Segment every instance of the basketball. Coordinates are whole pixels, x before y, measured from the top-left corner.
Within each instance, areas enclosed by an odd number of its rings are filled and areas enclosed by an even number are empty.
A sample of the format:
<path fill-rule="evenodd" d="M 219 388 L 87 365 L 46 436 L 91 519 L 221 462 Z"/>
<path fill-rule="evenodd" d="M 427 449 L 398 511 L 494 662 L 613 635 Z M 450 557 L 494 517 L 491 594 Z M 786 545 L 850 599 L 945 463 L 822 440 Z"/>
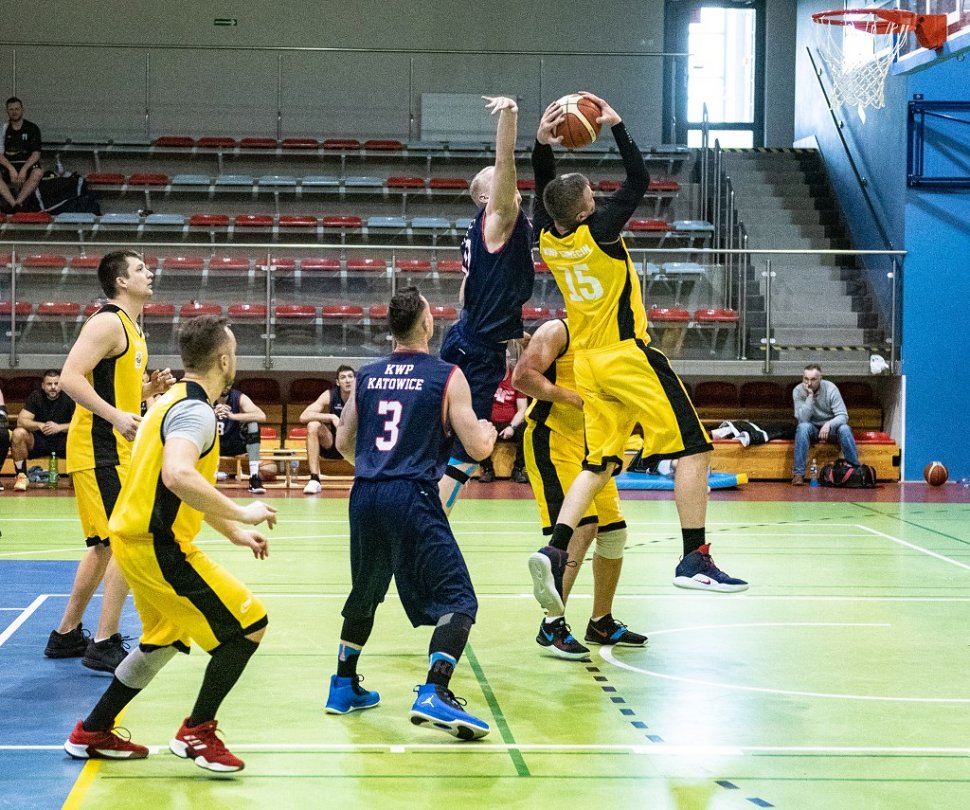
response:
<path fill-rule="evenodd" d="M 259 472 L 261 480 L 265 483 L 276 481 L 278 470 L 276 462 L 270 461 L 263 461 L 260 465 Z"/>
<path fill-rule="evenodd" d="M 933 461 L 926 465 L 923 472 L 924 478 L 929 485 L 935 487 L 943 485 L 948 479 L 948 470 L 945 465 L 938 461 Z"/>
<path fill-rule="evenodd" d="M 555 137 L 562 137 L 561 145 L 569 149 L 574 150 L 583 148 L 595 141 L 601 127 L 597 120 L 602 113 L 600 108 L 596 103 L 585 97 L 578 94 L 570 94 L 559 99 L 557 103 L 562 107 L 565 118 L 557 127 L 554 133 Z"/>

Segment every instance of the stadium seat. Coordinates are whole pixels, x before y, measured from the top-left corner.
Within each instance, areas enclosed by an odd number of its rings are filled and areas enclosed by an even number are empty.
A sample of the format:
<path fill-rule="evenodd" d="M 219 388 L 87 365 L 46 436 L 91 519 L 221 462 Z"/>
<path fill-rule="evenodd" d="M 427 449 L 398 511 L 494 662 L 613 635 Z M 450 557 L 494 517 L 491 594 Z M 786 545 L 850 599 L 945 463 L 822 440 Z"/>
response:
<path fill-rule="evenodd" d="M 612 193 L 620 189 L 622 185 L 622 181 L 618 180 L 602 180 L 597 184 L 596 188 L 600 191 Z"/>
<path fill-rule="evenodd" d="M 327 138 L 322 143 L 322 148 L 326 150 L 357 150 L 361 148 L 361 143 L 357 139 L 347 138 Z"/>
<path fill-rule="evenodd" d="M 279 218 L 279 226 L 282 228 L 315 228 L 318 222 L 316 216 L 302 215 L 281 215 Z"/>
<path fill-rule="evenodd" d="M 693 285 L 704 277 L 705 271 L 703 266 L 695 262 L 665 262 L 661 267 L 661 274 L 652 278 L 646 294 L 651 295 L 653 283 L 660 282 L 668 285 L 673 294 L 675 303 L 679 306 L 682 300 L 688 297 L 688 291 Z"/>
<path fill-rule="evenodd" d="M 270 378 L 260 378 L 255 377 L 240 379 L 236 384 L 237 389 L 258 404 L 273 404 L 282 402 L 281 390 L 277 380 Z M 273 435 L 264 436 L 261 429 L 261 438 L 271 438 L 278 437 L 278 431 L 271 428 Z"/>
<path fill-rule="evenodd" d="M 39 338 L 32 328 L 36 324 L 47 322 L 47 330 L 53 329 L 60 339 L 59 349 L 67 349 L 73 341 L 76 332 L 75 328 L 81 311 L 81 306 L 77 302 L 61 301 L 49 301 L 39 303 L 33 317 L 34 319 L 24 331 L 22 340 L 27 343 L 30 338 L 30 345 L 37 347 L 52 347 L 49 338 L 45 340 L 43 335 Z"/>
<path fill-rule="evenodd" d="M 300 182 L 302 187 L 338 187 L 341 183 L 340 178 L 334 175 L 309 175 L 303 177 Z"/>
<path fill-rule="evenodd" d="M 387 265 L 383 259 L 357 257 L 347 259 L 347 270 L 351 272 L 366 273 L 373 273 L 378 272 L 383 273 L 386 271 Z"/>
<path fill-rule="evenodd" d="M 733 383 L 722 381 L 703 381 L 696 385 L 694 391 L 694 404 L 698 407 L 740 408 L 740 404 L 738 390 Z"/>
<path fill-rule="evenodd" d="M 426 189 L 426 183 L 423 178 L 414 176 L 395 176 L 387 178 L 386 182 L 387 188 L 402 189 Z"/>
<path fill-rule="evenodd" d="M 361 145 L 365 150 L 384 151 L 399 151 L 404 149 L 404 144 L 400 141 L 392 139 L 368 139 Z"/>
<path fill-rule="evenodd" d="M 671 180 L 650 180 L 648 187 L 648 192 L 676 192 L 680 190 L 680 185 L 677 181 Z"/>
<path fill-rule="evenodd" d="M 254 179 L 251 175 L 237 174 L 219 174 L 215 180 L 216 187 L 252 187 L 254 184 Z"/>
<path fill-rule="evenodd" d="M 385 230 L 395 230 L 402 231 L 407 228 L 407 223 L 404 217 L 400 216 L 371 216 L 367 218 L 366 223 L 368 229 Z"/>
<path fill-rule="evenodd" d="M 261 137 L 245 137 L 240 140 L 240 148 L 247 149 L 275 149 L 279 146 L 279 142 L 275 138 Z"/>
<path fill-rule="evenodd" d="M 682 350 L 690 318 L 690 314 L 688 310 L 678 307 L 659 307 L 653 306 L 648 313 L 648 323 L 654 333 L 658 333 L 659 341 L 661 350 L 671 356 L 678 356 Z"/>
<path fill-rule="evenodd" d="M 354 175 L 348 176 L 344 179 L 344 186 L 349 189 L 356 188 L 383 189 L 384 185 L 383 179 L 375 176 L 367 176 Z"/>
<path fill-rule="evenodd" d="M 316 306 L 305 304 L 282 304 L 276 306 L 274 310 L 276 325 L 275 331 L 277 340 L 281 343 L 288 343 L 297 342 L 301 344 L 315 340 L 315 325 L 317 314 Z"/>
<path fill-rule="evenodd" d="M 316 316 L 316 307 L 312 305 L 302 304 L 285 304 L 276 306 L 275 311 L 276 318 L 298 320 L 313 320 Z"/>
<path fill-rule="evenodd" d="M 739 319 L 738 313 L 734 309 L 724 308 L 706 308 L 697 310 L 694 314 L 694 320 L 696 325 L 701 328 L 700 334 L 705 337 L 709 336 L 709 349 L 712 356 L 717 354 L 719 335 L 733 331 Z"/>
<path fill-rule="evenodd" d="M 790 400 L 786 403 L 784 391 L 781 385 L 776 382 L 768 381 L 754 381 L 743 383 L 739 388 L 739 402 L 742 409 L 751 408 L 778 408 L 783 409 L 790 405 Z"/>
<path fill-rule="evenodd" d="M 100 264 L 101 259 L 101 255 L 79 255 L 70 258 L 69 265 L 71 269 L 97 269 Z"/>
<path fill-rule="evenodd" d="M 300 262 L 300 266 L 302 271 L 320 271 L 339 272 L 342 266 L 339 258 L 327 257 L 303 257 Z"/>
<path fill-rule="evenodd" d="M 214 256 L 209 259 L 209 270 L 243 270 L 248 271 L 250 268 L 250 261 L 248 257 L 225 256 Z"/>
<path fill-rule="evenodd" d="M 119 227 L 135 227 L 141 224 L 141 217 L 136 213 L 126 213 L 110 212 L 102 215 L 99 221 L 100 226 Z"/>
<path fill-rule="evenodd" d="M 180 309 L 180 318 L 183 319 L 195 317 L 203 315 L 222 315 L 222 306 L 217 304 L 211 304 L 201 303 L 193 301 L 182 305 Z"/>
<path fill-rule="evenodd" d="M 469 182 L 463 178 L 431 178 L 427 186 L 433 190 L 467 190 L 469 187 Z"/>
<path fill-rule="evenodd" d="M 93 302 L 86 305 L 83 312 L 84 317 L 88 318 L 98 312 L 102 308 L 104 304 L 100 302 Z"/>
<path fill-rule="evenodd" d="M 412 230 L 431 230 L 442 231 L 451 229 L 451 224 L 449 220 L 442 217 L 436 217 L 423 216 L 412 218 L 410 223 Z"/>
<path fill-rule="evenodd" d="M 238 145 L 235 138 L 223 136 L 207 136 L 198 139 L 197 145 L 202 148 L 221 149 L 234 148 Z"/>
<path fill-rule="evenodd" d="M 24 268 L 38 268 L 61 269 L 67 266 L 67 257 L 59 254 L 33 254 L 22 257 L 21 264 Z"/>
<path fill-rule="evenodd" d="M 182 214 L 174 213 L 151 213 L 146 216 L 144 224 L 150 227 L 169 227 L 180 228 L 185 225 L 185 218 Z"/>
<path fill-rule="evenodd" d="M 843 381 L 838 383 L 838 387 L 847 408 L 860 407 L 878 407 L 879 404 L 876 399 L 872 388 L 868 383 L 852 381 Z"/>
<path fill-rule="evenodd" d="M 259 177 L 258 182 L 260 187 L 280 188 L 283 187 L 295 187 L 297 184 L 297 178 L 290 175 L 264 175 Z"/>
<path fill-rule="evenodd" d="M 292 381 L 289 386 L 287 398 L 287 403 L 293 403 L 308 404 L 314 401 L 325 391 L 330 389 L 330 385 L 329 381 L 321 377 L 314 377 L 310 378 L 299 378 Z"/>
<path fill-rule="evenodd" d="M 170 178 L 168 175 L 159 173 L 138 173 L 131 175 L 128 179 L 128 184 L 132 186 L 167 186 L 170 182 Z"/>
<path fill-rule="evenodd" d="M 93 225 L 97 223 L 98 219 L 95 214 L 88 212 L 63 212 L 55 215 L 54 220 L 55 224 L 60 225 L 74 225 L 78 226 Z"/>
<path fill-rule="evenodd" d="M 195 146 L 195 142 L 194 138 L 187 136 L 173 136 L 161 136 L 157 138 L 152 142 L 154 146 L 166 148 L 190 148 Z"/>
<path fill-rule="evenodd" d="M 303 150 L 317 149 L 321 144 L 316 138 L 296 137 L 290 138 L 284 138 L 281 144 L 282 148 L 286 149 Z"/>
<path fill-rule="evenodd" d="M 30 225 L 47 225 L 53 222 L 53 216 L 45 212 L 17 212 L 9 215 L 8 220 L 11 224 Z"/>
<path fill-rule="evenodd" d="M 212 179 L 208 175 L 198 174 L 190 174 L 184 173 L 171 176 L 171 186 L 189 186 L 194 187 L 203 186 L 207 187 L 212 183 Z"/>
<path fill-rule="evenodd" d="M 353 215 L 329 215 L 322 218 L 324 228 L 348 230 L 361 228 L 363 223 L 361 217 Z"/>
<path fill-rule="evenodd" d="M 463 264 L 461 260 L 438 260 L 436 269 L 440 273 L 458 273 L 462 272 Z"/>
<path fill-rule="evenodd" d="M 627 229 L 633 232 L 666 232 L 671 229 L 671 225 L 666 221 L 662 219 L 634 218 L 627 223 Z"/>
<path fill-rule="evenodd" d="M 227 313 L 230 319 L 239 320 L 261 320 L 265 319 L 267 311 L 267 307 L 263 304 L 238 303 L 229 305 Z"/>
<path fill-rule="evenodd" d="M 116 173 L 94 172 L 86 175 L 85 180 L 88 185 L 93 187 L 96 186 L 123 185 L 126 178 L 124 174 Z"/>
<path fill-rule="evenodd" d="M 224 214 L 195 214 L 190 217 L 189 222 L 189 227 L 202 227 L 206 228 L 227 227 L 230 221 L 229 216 Z"/>
<path fill-rule="evenodd" d="M 175 305 L 170 303 L 152 302 L 147 302 L 143 309 L 143 315 L 147 318 L 161 319 L 166 318 L 170 319 L 174 317 L 176 310 Z"/>
<path fill-rule="evenodd" d="M 322 339 L 323 344 L 332 346 L 337 344 L 328 340 L 328 323 L 340 323 L 340 349 L 347 349 L 348 334 L 354 326 L 361 327 L 364 311 L 361 306 L 349 304 L 329 304 L 322 307 L 323 334 Z"/>
<path fill-rule="evenodd" d="M 271 228 L 274 224 L 274 216 L 267 214 L 246 214 L 244 215 L 239 215 L 234 218 L 234 225 L 238 228 Z"/>
<path fill-rule="evenodd" d="M 270 264 L 277 270 L 291 271 L 297 269 L 297 260 L 293 257 L 270 257 Z M 267 265 L 265 258 L 261 256 L 256 262 L 257 269 L 265 269 Z"/>
<path fill-rule="evenodd" d="M 519 178 L 516 183 L 518 191 L 535 191 L 535 183 L 534 179 L 528 178 Z"/>
<path fill-rule="evenodd" d="M 205 265 L 205 261 L 203 257 L 199 256 L 172 256 L 164 258 L 162 266 L 165 271 L 181 270 L 200 271 L 204 269 Z"/>

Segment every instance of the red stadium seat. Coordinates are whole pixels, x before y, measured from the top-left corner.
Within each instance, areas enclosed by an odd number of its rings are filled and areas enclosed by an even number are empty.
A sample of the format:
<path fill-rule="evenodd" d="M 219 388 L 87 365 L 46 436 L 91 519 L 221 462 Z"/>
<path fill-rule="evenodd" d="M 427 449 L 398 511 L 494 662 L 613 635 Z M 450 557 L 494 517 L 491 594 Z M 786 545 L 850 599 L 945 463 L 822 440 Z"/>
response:
<path fill-rule="evenodd" d="M 620 189 L 622 185 L 622 181 L 616 180 L 602 180 L 597 185 L 598 190 L 605 192 L 614 192 Z"/>
<path fill-rule="evenodd" d="M 272 227 L 274 223 L 274 216 L 266 214 L 247 214 L 245 215 L 239 215 L 235 217 L 234 222 L 236 227 L 252 227 L 261 228 Z"/>
<path fill-rule="evenodd" d="M 260 426 L 260 437 L 261 441 L 278 441 L 279 437 L 279 432 L 277 428 L 265 426 Z"/>
<path fill-rule="evenodd" d="M 24 257 L 21 261 L 22 266 L 26 268 L 42 268 L 59 269 L 67 266 L 67 260 L 66 256 L 55 254 L 32 254 Z"/>
<path fill-rule="evenodd" d="M 301 269 L 305 271 L 339 271 L 341 268 L 341 262 L 339 258 L 327 257 L 303 257 L 300 263 Z"/>
<path fill-rule="evenodd" d="M 313 138 L 285 138 L 282 142 L 282 147 L 285 149 L 314 149 L 318 148 L 320 144 L 318 140 Z"/>
<path fill-rule="evenodd" d="M 522 309 L 522 316 L 523 320 L 533 321 L 538 320 L 543 320 L 549 317 L 549 310 L 543 307 L 523 306 Z"/>
<path fill-rule="evenodd" d="M 324 305 L 322 308 L 322 317 L 326 319 L 348 319 L 359 318 L 363 316 L 364 312 L 362 307 L 357 305 L 343 304 L 337 304 L 333 305 Z"/>
<path fill-rule="evenodd" d="M 695 321 L 699 323 L 733 323 L 738 321 L 738 313 L 732 309 L 724 308 L 697 309 L 694 316 Z"/>
<path fill-rule="evenodd" d="M 36 315 L 48 317 L 69 318 L 75 318 L 79 315 L 81 310 L 79 304 L 75 302 L 56 301 L 54 302 L 45 302 L 38 304 Z"/>
<path fill-rule="evenodd" d="M 384 271 L 387 267 L 386 263 L 383 259 L 363 258 L 352 258 L 347 260 L 347 269 L 350 271 L 363 272 Z"/>
<path fill-rule="evenodd" d="M 23 301 L 17 301 L 15 308 L 8 299 L 7 301 L 0 301 L 0 315 L 10 316 L 14 312 L 19 317 L 29 316 L 33 308 L 31 303 Z"/>
<path fill-rule="evenodd" d="M 219 257 L 211 257 L 209 260 L 209 270 L 250 270 L 250 260 L 246 257 L 221 256 Z"/>
<path fill-rule="evenodd" d="M 519 191 L 533 191 L 535 188 L 535 183 L 534 179 L 521 178 L 518 179 L 516 184 Z"/>
<path fill-rule="evenodd" d="M 275 138 L 261 137 L 245 137 L 240 140 L 240 148 L 263 149 L 275 149 L 280 144 Z"/>
<path fill-rule="evenodd" d="M 24 402 L 30 394 L 41 387 L 42 383 L 42 378 L 38 376 L 20 376 L 3 380 L 3 391 L 8 402 Z"/>
<path fill-rule="evenodd" d="M 660 307 L 654 306 L 649 309 L 648 317 L 650 321 L 671 322 L 689 322 L 690 318 L 690 313 L 687 309 L 676 307 Z"/>
<path fill-rule="evenodd" d="M 238 390 L 251 398 L 254 402 L 271 403 L 277 403 L 282 401 L 280 385 L 275 379 L 255 377 L 239 380 L 236 385 Z M 273 434 L 279 436 L 274 428 Z"/>
<path fill-rule="evenodd" d="M 297 260 L 292 257 L 271 257 L 271 264 L 278 270 L 295 270 L 297 265 Z M 260 269 L 266 268 L 266 261 L 263 257 L 256 261 L 256 267 Z"/>
<path fill-rule="evenodd" d="M 9 216 L 9 222 L 13 224 L 49 224 L 54 221 L 51 214 L 44 212 L 18 212 Z"/>
<path fill-rule="evenodd" d="M 372 319 L 383 319 L 387 317 L 389 309 L 388 305 L 384 304 L 376 304 L 370 306 L 368 310 L 368 316 Z"/>
<path fill-rule="evenodd" d="M 443 273 L 451 273 L 462 272 L 463 265 L 461 260 L 440 260 L 437 264 L 437 271 Z"/>
<path fill-rule="evenodd" d="M 234 148 L 237 144 L 236 138 L 221 136 L 209 136 L 207 137 L 202 137 L 198 139 L 198 146 L 205 148 L 216 148 L 220 149 L 229 148 Z"/>
<path fill-rule="evenodd" d="M 228 316 L 232 319 L 244 319 L 248 320 L 257 319 L 265 319 L 267 311 L 267 307 L 263 304 L 236 303 L 238 304 L 231 304 L 228 308 Z"/>
<path fill-rule="evenodd" d="M 87 255 L 85 256 L 74 256 L 70 258 L 69 265 L 71 269 L 95 269 L 100 265 L 101 257 L 100 255 Z"/>
<path fill-rule="evenodd" d="M 202 315 L 222 315 L 222 305 L 214 304 L 209 304 L 194 302 L 183 304 L 180 310 L 180 318 L 187 318 L 196 317 Z"/>
<path fill-rule="evenodd" d="M 174 317 L 176 310 L 175 305 L 170 303 L 149 302 L 144 305 L 143 312 L 144 316 L 148 318 L 170 318 Z"/>
<path fill-rule="evenodd" d="M 100 302 L 93 302 L 86 305 L 83 313 L 86 318 L 91 316 L 98 312 L 102 308 L 104 304 Z"/>
<path fill-rule="evenodd" d="M 399 271 L 409 273 L 430 272 L 432 268 L 432 261 L 421 259 L 398 259 L 396 262 L 396 267 Z"/>
<path fill-rule="evenodd" d="M 454 306 L 442 305 L 431 305 L 431 313 L 434 319 L 456 319 L 458 314 L 456 309 Z"/>
<path fill-rule="evenodd" d="M 326 228 L 343 229 L 358 229 L 362 227 L 362 221 L 361 217 L 352 215 L 331 215 L 322 217 L 323 226 Z"/>
<path fill-rule="evenodd" d="M 322 143 L 323 149 L 330 150 L 354 150 L 362 148 L 359 140 L 350 138 L 327 138 Z"/>
<path fill-rule="evenodd" d="M 425 181 L 422 177 L 408 176 L 394 176 L 387 179 L 386 184 L 388 188 L 407 189 L 424 189 L 426 185 Z"/>
<path fill-rule="evenodd" d="M 368 150 L 385 151 L 399 151 L 404 149 L 404 144 L 400 141 L 392 139 L 369 139 L 362 144 L 363 148 Z"/>
<path fill-rule="evenodd" d="M 654 307 L 649 308 L 648 316 L 649 322 L 653 330 L 659 332 L 660 342 L 660 348 L 669 355 L 675 356 L 680 354 L 685 339 L 690 318 L 690 314 L 688 310 L 678 307 Z"/>
<path fill-rule="evenodd" d="M 290 228 L 305 227 L 316 227 L 318 221 L 316 217 L 307 215 L 280 215 L 279 222 L 280 227 Z"/>
<path fill-rule="evenodd" d="M 197 256 L 172 256 L 163 258 L 163 266 L 165 270 L 203 270 L 205 266 L 205 261 L 203 257 Z"/>
<path fill-rule="evenodd" d="M 190 217 L 189 222 L 190 227 L 225 227 L 229 225 L 229 216 L 224 214 L 195 214 Z"/>
<path fill-rule="evenodd" d="M 183 148 L 196 146 L 194 138 L 187 136 L 173 136 L 160 136 L 153 141 L 153 145 L 157 147 L 174 147 Z"/>
<path fill-rule="evenodd" d="M 95 172 L 86 175 L 85 180 L 89 186 L 120 185 L 124 184 L 126 178 L 124 174 L 120 173 Z"/>
<path fill-rule="evenodd" d="M 551 272 L 549 268 L 545 263 L 537 260 L 534 264 L 534 269 L 536 273 L 549 273 Z"/>
<path fill-rule="evenodd" d="M 627 230 L 638 232 L 666 232 L 671 230 L 671 224 L 661 219 L 651 219 L 633 218 L 627 224 Z"/>
<path fill-rule="evenodd" d="M 445 190 L 451 189 L 458 190 L 467 190 L 469 187 L 469 182 L 462 178 L 432 178 L 429 182 L 429 188 Z"/>
<path fill-rule="evenodd" d="M 285 304 L 276 306 L 275 311 L 276 318 L 298 320 L 313 320 L 316 316 L 316 307 L 312 305 L 302 304 Z"/>
<path fill-rule="evenodd" d="M 648 192 L 660 192 L 679 191 L 680 185 L 677 181 L 669 180 L 650 180 L 648 187 Z"/>
<path fill-rule="evenodd" d="M 138 173 L 130 176 L 128 179 L 128 185 L 153 186 L 164 186 L 170 184 L 170 179 L 168 175 L 159 173 Z"/>

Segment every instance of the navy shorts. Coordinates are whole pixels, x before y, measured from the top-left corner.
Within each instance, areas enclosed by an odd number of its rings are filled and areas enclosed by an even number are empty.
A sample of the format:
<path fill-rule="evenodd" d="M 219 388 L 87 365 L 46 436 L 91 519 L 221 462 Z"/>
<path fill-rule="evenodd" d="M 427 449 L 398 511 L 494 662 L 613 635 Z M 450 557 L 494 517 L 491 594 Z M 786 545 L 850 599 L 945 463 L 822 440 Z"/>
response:
<path fill-rule="evenodd" d="M 442 616 L 457 612 L 476 618 L 478 604 L 467 568 L 442 507 L 436 485 L 409 480 L 375 482 L 358 480 L 354 483 L 350 496 L 349 505 L 352 588 L 341 614 L 346 618 L 370 618 L 384 599 L 393 576 L 403 608 L 413 626 L 435 625 Z"/>
<path fill-rule="evenodd" d="M 465 335 L 463 321 L 459 321 L 450 328 L 443 341 L 440 353 L 441 359 L 456 365 L 463 371 L 470 387 L 473 410 L 479 419 L 490 420 L 495 393 L 506 373 L 506 348 L 504 344 L 487 345 L 470 339 Z M 454 441 L 452 455 L 464 461 L 474 461 L 465 451 L 457 436 Z"/>

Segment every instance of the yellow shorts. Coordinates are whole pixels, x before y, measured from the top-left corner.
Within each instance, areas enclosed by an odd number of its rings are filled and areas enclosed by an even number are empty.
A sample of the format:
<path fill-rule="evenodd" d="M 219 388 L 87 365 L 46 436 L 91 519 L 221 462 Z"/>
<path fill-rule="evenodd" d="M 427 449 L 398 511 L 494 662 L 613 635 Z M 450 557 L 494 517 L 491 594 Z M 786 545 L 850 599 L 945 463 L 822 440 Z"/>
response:
<path fill-rule="evenodd" d="M 190 639 L 206 651 L 211 651 L 227 640 L 256 631 L 267 624 L 267 615 L 263 605 L 245 585 L 209 558 L 192 543 L 157 546 L 148 539 L 130 540 L 114 535 L 112 545 L 114 556 L 131 588 L 142 625 L 141 644 L 148 646 L 172 646 L 188 652 Z"/>
<path fill-rule="evenodd" d="M 75 493 L 78 510 L 87 546 L 109 545 L 109 535 L 108 522 L 117 500 L 128 468 L 122 465 L 107 467 L 102 467 L 74 472 L 71 477 Z"/>
<path fill-rule="evenodd" d="M 524 436 L 524 452 L 527 470 L 539 511 L 544 535 L 550 535 L 559 515 L 566 492 L 582 469 L 585 454 L 582 436 L 571 438 L 551 430 L 543 424 L 538 424 L 529 419 Z M 596 496 L 590 507 L 580 521 L 579 526 L 598 522 L 600 531 L 608 531 L 625 527 L 625 522 L 621 512 L 619 494 L 614 480 L 610 479 L 607 484 Z"/>
<path fill-rule="evenodd" d="M 621 467 L 626 443 L 637 422 L 642 426 L 644 442 L 643 461 L 677 458 L 713 450 L 713 446 L 682 383 L 662 352 L 634 339 L 601 349 L 576 352 L 574 364 L 575 379 L 584 403 L 584 417 L 587 451 L 585 468 L 601 472 L 610 461 Z"/>

